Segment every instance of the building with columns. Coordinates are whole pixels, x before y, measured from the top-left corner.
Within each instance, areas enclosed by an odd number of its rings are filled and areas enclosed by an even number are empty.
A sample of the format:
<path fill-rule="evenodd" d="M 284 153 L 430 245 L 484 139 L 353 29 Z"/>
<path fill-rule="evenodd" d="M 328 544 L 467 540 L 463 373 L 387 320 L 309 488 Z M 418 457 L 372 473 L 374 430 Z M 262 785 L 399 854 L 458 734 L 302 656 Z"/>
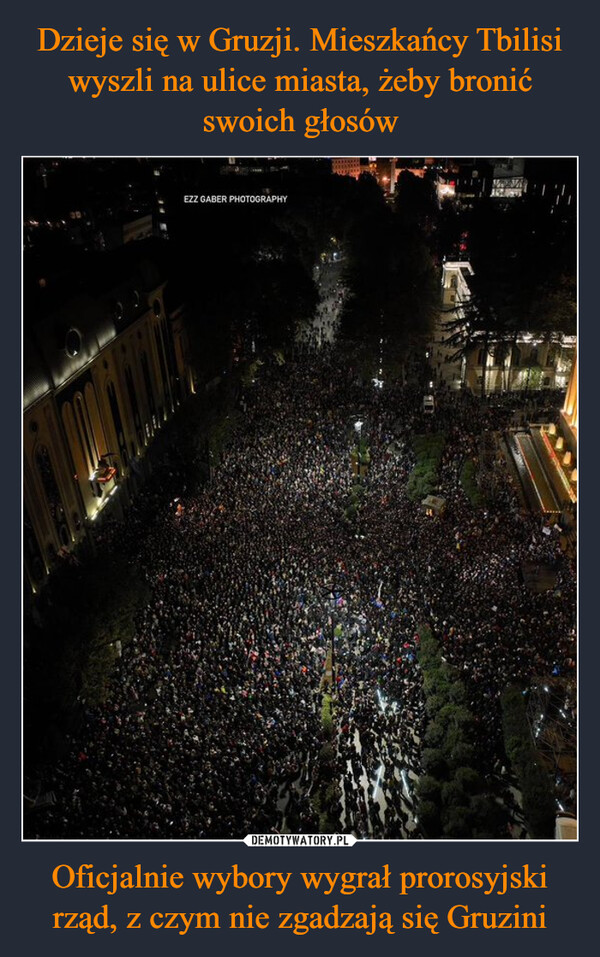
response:
<path fill-rule="evenodd" d="M 86 535 L 105 510 L 125 508 L 148 471 L 146 452 L 160 429 L 194 387 L 182 307 L 170 309 L 165 299 L 166 283 L 155 263 L 144 257 L 138 243 L 134 255 L 117 250 L 80 284 L 78 293 L 59 297 L 34 320 L 26 321 L 24 339 L 23 451 L 24 523 L 23 545 L 26 580 L 35 593 L 61 556 L 65 558 Z"/>
<path fill-rule="evenodd" d="M 571 449 L 574 444 L 574 450 L 576 453 L 577 442 L 578 420 L 578 398 L 577 375 L 577 356 L 575 356 L 571 371 L 571 375 L 563 409 L 561 413 L 561 418 L 563 425 L 563 432 Z"/>
<path fill-rule="evenodd" d="M 471 297 L 470 278 L 475 274 L 469 261 L 445 261 L 442 268 L 441 293 L 442 308 L 435 330 L 430 362 L 437 374 L 438 382 L 444 382 L 454 388 L 468 388 L 477 394 L 513 391 L 533 392 L 543 389 L 566 389 L 575 355 L 576 337 L 564 335 L 550 339 L 528 332 L 514 332 L 509 342 L 490 338 L 487 349 L 476 343 L 460 358 L 454 358 L 458 349 L 448 342 L 457 320 L 466 320 L 467 305 Z"/>

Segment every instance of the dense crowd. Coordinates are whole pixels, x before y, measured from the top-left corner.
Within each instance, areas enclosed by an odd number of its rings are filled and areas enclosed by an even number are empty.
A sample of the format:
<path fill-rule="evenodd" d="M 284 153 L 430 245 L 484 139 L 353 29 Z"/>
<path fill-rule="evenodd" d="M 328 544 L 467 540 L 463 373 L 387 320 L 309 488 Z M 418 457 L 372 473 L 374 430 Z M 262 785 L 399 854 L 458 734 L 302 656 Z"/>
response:
<path fill-rule="evenodd" d="M 140 616 L 134 641 L 122 652 L 107 705 L 87 713 L 85 727 L 46 783 L 57 794 L 57 804 L 35 814 L 28 825 L 41 837 L 223 838 L 273 830 L 316 831 L 320 826 L 314 800 L 316 758 L 324 742 L 321 715 L 324 667 L 334 643 L 336 759 L 335 774 L 339 780 L 338 829 L 364 837 L 419 837 L 413 804 L 425 717 L 422 682 L 418 664 L 418 625 L 428 620 L 442 642 L 445 657 L 461 670 L 478 724 L 479 746 L 490 774 L 498 772 L 502 752 L 499 695 L 509 680 L 556 677 L 574 667 L 575 576 L 572 562 L 560 551 L 558 531 L 546 532 L 539 516 L 525 514 L 505 474 L 493 504 L 473 510 L 458 479 L 465 456 L 475 455 L 482 431 L 505 428 L 513 414 L 512 399 L 494 406 L 461 393 L 440 393 L 436 417 L 424 416 L 419 385 L 363 386 L 349 359 L 329 345 L 282 367 L 268 365 L 244 397 L 244 424 L 205 487 L 192 488 L 180 478 L 176 452 L 165 470 L 139 498 L 118 536 L 151 588 L 151 600 Z M 437 519 L 407 497 L 406 483 L 414 462 L 410 436 L 433 429 L 446 432 L 439 493 L 446 499 L 446 515 Z M 350 455 L 358 415 L 372 453 L 360 514 L 350 522 L 345 516 L 352 478 Z M 556 569 L 557 587 L 541 596 L 527 591 L 520 577 L 522 561 L 544 562 Z"/>

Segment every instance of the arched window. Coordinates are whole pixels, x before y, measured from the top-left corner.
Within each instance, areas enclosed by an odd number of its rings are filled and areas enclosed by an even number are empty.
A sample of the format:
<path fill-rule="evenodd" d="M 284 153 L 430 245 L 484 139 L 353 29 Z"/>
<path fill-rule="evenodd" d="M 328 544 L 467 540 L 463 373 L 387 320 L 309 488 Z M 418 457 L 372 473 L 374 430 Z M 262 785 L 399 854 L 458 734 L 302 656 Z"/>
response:
<path fill-rule="evenodd" d="M 158 324 L 154 327 L 156 346 L 159 359 L 159 365 L 162 382 L 162 389 L 165 401 L 167 404 L 169 395 L 168 386 L 168 382 L 164 347 L 162 337 L 162 331 Z M 162 417 L 164 411 L 163 407 L 159 408 L 159 413 Z"/>
<path fill-rule="evenodd" d="M 145 385 L 147 399 L 153 426 L 156 428 L 157 423 L 156 414 L 156 409 L 148 359 L 147 353 L 142 350 L 141 357 L 141 362 L 143 377 Z"/>
<path fill-rule="evenodd" d="M 136 431 L 141 430 L 141 419 L 135 384 L 131 368 L 127 363 L 124 369 L 125 378 L 129 400 Z"/>
<path fill-rule="evenodd" d="M 65 511 L 59 487 L 56 478 L 52 461 L 47 447 L 39 444 L 35 453 L 35 463 L 40 479 L 50 516 L 62 544 L 70 544 L 70 535 L 65 517 Z"/>
<path fill-rule="evenodd" d="M 45 569 L 41 552 L 27 509 L 24 506 L 23 513 L 23 546 L 24 560 L 26 565 L 29 569 L 32 579 L 38 584 L 43 580 L 45 573 Z"/>
<path fill-rule="evenodd" d="M 115 432 L 119 448 L 122 463 L 126 466 L 128 461 L 128 457 L 125 437 L 120 410 L 117 394 L 113 382 L 109 381 L 106 388 Z"/>
<path fill-rule="evenodd" d="M 91 472 L 96 466 L 99 458 L 99 454 L 84 398 L 79 392 L 74 396 L 74 402 L 75 420 L 80 440 L 84 451 L 87 456 Z"/>
<path fill-rule="evenodd" d="M 58 524 L 64 518 L 64 510 L 59 488 L 56 480 L 53 465 L 47 447 L 43 445 L 37 447 L 35 457 L 36 465 L 50 513 L 54 521 Z"/>

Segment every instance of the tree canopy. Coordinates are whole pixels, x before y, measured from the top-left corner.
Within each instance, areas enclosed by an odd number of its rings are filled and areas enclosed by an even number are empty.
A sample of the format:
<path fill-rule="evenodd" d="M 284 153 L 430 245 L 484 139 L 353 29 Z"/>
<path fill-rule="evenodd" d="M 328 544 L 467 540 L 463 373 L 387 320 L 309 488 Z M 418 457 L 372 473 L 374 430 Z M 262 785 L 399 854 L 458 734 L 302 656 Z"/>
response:
<path fill-rule="evenodd" d="M 383 350 L 384 364 L 402 354 L 420 338 L 426 340 L 439 307 L 439 289 L 436 272 L 423 223 L 416 214 L 417 203 L 412 201 L 405 215 L 399 215 L 383 202 L 383 195 L 371 176 L 358 185 L 364 192 L 364 202 L 358 210 L 346 243 L 347 261 L 344 280 L 350 293 L 342 315 L 342 334 L 348 339 L 361 344 L 367 353 L 377 357 Z"/>

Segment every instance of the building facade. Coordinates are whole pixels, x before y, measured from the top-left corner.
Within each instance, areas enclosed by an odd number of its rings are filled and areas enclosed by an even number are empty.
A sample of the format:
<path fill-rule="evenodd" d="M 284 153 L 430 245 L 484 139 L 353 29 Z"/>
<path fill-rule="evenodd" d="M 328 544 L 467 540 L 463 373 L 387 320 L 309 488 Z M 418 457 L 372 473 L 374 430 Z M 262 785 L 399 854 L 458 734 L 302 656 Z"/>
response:
<path fill-rule="evenodd" d="M 335 157 L 331 159 L 332 167 L 332 172 L 334 175 L 347 176 L 358 179 L 362 172 L 361 161 L 360 157 Z"/>
<path fill-rule="evenodd" d="M 24 338 L 24 408 L 23 431 L 24 559 L 26 580 L 35 593 L 61 556 L 66 556 L 87 534 L 109 503 L 119 510 L 126 506 L 147 471 L 146 453 L 156 434 L 194 387 L 182 309 L 166 310 L 165 285 L 154 266 L 145 262 L 116 286 L 67 299 L 31 325 Z"/>
<path fill-rule="evenodd" d="M 435 331 L 435 340 L 432 346 L 432 364 L 438 375 L 438 380 L 457 388 L 467 388 L 478 394 L 511 391 L 535 392 L 541 389 L 563 389 L 567 387 L 575 357 L 576 337 L 563 335 L 550 340 L 528 332 L 518 331 L 511 335 L 510 341 L 502 340 L 495 341 L 492 335 L 486 345 L 476 342 L 460 357 L 455 359 L 457 347 L 449 344 L 452 326 L 466 319 L 466 308 L 471 296 L 469 280 L 474 273 L 469 261 L 448 261 L 443 264 L 441 297 L 442 309 Z"/>

